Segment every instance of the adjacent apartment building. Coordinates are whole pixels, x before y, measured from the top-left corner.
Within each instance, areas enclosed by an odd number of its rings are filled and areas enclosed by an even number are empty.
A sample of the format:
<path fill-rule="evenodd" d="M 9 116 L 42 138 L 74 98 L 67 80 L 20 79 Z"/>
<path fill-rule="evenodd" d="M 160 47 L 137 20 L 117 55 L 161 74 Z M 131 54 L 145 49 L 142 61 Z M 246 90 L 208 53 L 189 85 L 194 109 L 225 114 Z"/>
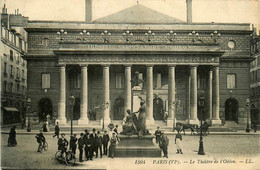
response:
<path fill-rule="evenodd" d="M 26 102 L 27 80 L 27 62 L 23 58 L 26 52 L 27 48 L 27 34 L 24 28 L 26 21 L 27 23 L 28 18 L 24 17 L 16 11 L 16 13 L 11 15 L 7 14 L 7 10 L 5 7 L 2 9 L 1 20 L 1 82 L 1 125 L 4 125 L 18 123 L 25 119 L 26 109 Z"/>

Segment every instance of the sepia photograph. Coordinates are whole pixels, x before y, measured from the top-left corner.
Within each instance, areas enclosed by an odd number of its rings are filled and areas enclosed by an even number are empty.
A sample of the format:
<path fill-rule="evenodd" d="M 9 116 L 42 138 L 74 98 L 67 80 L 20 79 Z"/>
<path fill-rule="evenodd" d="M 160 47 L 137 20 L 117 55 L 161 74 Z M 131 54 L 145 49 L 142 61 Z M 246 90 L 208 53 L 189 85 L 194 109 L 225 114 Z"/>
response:
<path fill-rule="evenodd" d="M 1 113 L 0 168 L 4 170 L 13 169 L 65 169 L 144 170 L 168 169 L 193 170 L 260 170 L 260 0 L 1 0 L 1 42 L 0 46 L 1 60 Z"/>

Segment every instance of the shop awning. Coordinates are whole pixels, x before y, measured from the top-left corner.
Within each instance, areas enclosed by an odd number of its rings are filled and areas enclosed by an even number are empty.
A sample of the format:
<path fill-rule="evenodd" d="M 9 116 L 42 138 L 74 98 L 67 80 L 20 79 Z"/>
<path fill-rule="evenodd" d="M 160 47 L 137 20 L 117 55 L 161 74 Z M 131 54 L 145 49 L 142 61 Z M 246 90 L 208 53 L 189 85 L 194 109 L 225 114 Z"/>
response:
<path fill-rule="evenodd" d="M 3 108 L 7 111 L 14 111 L 18 112 L 18 110 L 16 108 L 12 107 L 5 107 Z"/>

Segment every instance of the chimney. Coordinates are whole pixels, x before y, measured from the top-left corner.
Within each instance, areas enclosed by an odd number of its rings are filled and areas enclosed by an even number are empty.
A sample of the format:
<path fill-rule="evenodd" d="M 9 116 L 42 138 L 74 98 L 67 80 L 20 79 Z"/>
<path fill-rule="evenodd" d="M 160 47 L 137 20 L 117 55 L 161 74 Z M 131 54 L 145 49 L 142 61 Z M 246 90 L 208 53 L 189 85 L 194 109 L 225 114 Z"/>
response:
<path fill-rule="evenodd" d="M 85 21 L 88 22 L 92 21 L 92 0 L 85 0 Z"/>
<path fill-rule="evenodd" d="M 192 23 L 192 0 L 186 0 L 187 12 L 187 23 Z"/>

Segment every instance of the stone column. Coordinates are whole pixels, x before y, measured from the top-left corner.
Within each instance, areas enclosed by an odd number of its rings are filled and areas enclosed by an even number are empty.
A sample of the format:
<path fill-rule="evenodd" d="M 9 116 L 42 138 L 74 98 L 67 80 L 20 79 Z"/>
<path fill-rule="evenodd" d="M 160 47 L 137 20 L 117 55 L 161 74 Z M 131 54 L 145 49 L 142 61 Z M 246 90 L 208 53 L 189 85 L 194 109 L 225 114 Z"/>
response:
<path fill-rule="evenodd" d="M 190 97 L 191 97 L 190 104 L 191 105 L 190 108 L 190 118 L 189 123 L 192 124 L 199 124 L 199 121 L 197 117 L 197 66 L 191 66 L 190 70 L 191 78 L 191 82 Z"/>
<path fill-rule="evenodd" d="M 104 84 L 103 93 L 104 94 L 103 101 L 103 116 L 104 116 L 101 122 L 103 125 L 103 119 L 104 121 L 104 127 L 108 127 L 107 126 L 110 122 L 110 103 L 111 105 L 110 100 L 110 95 L 109 78 L 109 65 L 104 65 L 102 66 L 103 68 L 103 86 Z"/>
<path fill-rule="evenodd" d="M 66 111 L 66 70 L 65 65 L 61 65 L 60 67 L 59 65 L 60 77 L 60 92 L 58 106 L 58 116 L 56 120 L 56 122 L 59 122 L 59 125 L 65 125 L 66 123 L 66 119 L 65 115 Z"/>
<path fill-rule="evenodd" d="M 126 65 L 125 68 L 125 105 L 124 114 L 126 117 L 127 113 L 126 111 L 129 110 L 127 109 L 131 110 L 131 102 L 132 98 L 131 83 L 131 65 Z"/>
<path fill-rule="evenodd" d="M 213 109 L 212 107 L 213 112 L 212 119 L 212 124 L 221 124 L 221 121 L 219 115 L 219 66 L 214 66 L 213 69 L 213 79 L 212 100 L 213 106 L 212 104 Z"/>
<path fill-rule="evenodd" d="M 168 86 L 168 114 L 167 123 L 167 127 L 173 127 L 174 125 L 174 128 L 176 123 L 175 120 L 175 65 L 170 65 L 169 68 Z"/>
<path fill-rule="evenodd" d="M 153 111 L 153 66 L 151 65 L 147 65 L 146 84 L 146 116 L 147 114 L 146 120 L 146 124 L 148 125 L 152 125 L 154 124 Z"/>
<path fill-rule="evenodd" d="M 209 113 L 208 117 L 211 122 L 212 118 L 212 86 L 213 72 L 211 67 L 209 71 L 209 75 L 208 90 L 208 113 Z"/>
<path fill-rule="evenodd" d="M 80 119 L 78 121 L 78 125 L 87 125 L 89 121 L 88 118 L 88 76 L 87 65 L 81 65 L 81 89 L 80 112 Z"/>

